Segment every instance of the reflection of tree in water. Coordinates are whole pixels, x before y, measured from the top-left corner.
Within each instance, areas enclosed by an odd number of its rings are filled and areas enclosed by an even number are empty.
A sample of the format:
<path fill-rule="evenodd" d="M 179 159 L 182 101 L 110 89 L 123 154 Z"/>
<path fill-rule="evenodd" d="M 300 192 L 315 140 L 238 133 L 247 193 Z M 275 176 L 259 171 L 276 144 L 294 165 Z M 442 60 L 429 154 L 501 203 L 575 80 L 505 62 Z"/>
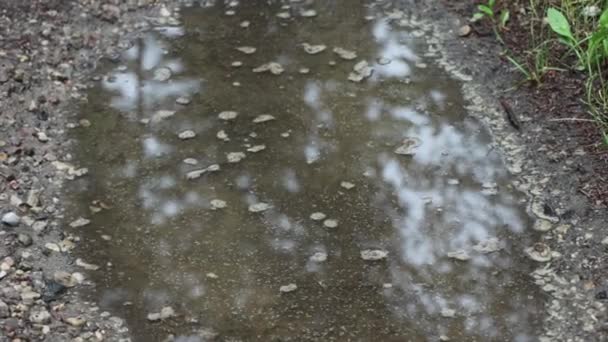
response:
<path fill-rule="evenodd" d="M 108 275 L 107 290 L 125 282 L 129 297 L 116 296 L 114 306 L 121 307 L 119 301 L 135 300 L 131 321 L 141 323 L 141 312 L 158 310 L 160 305 L 171 304 L 217 328 L 240 335 L 293 336 L 294 332 L 310 330 L 334 333 L 330 328 L 343 326 L 357 337 L 429 335 L 439 326 L 465 331 L 465 323 L 476 328 L 470 334 L 486 333 L 480 322 L 489 318 L 473 315 L 467 320 L 440 321 L 438 312 L 442 307 L 465 308 L 477 305 L 510 312 L 492 312 L 491 320 L 513 313 L 515 321 L 524 324 L 522 315 L 499 302 L 509 302 L 513 293 L 501 285 L 511 281 L 510 258 L 499 266 L 494 259 L 484 258 L 463 266 L 441 260 L 455 234 L 446 234 L 453 217 L 471 221 L 478 231 L 465 231 L 467 222 L 461 222 L 464 243 L 495 234 L 501 221 L 518 220 L 512 198 L 487 199 L 474 190 L 481 181 L 496 180 L 496 161 L 484 158 L 487 147 L 474 131 L 450 129 L 443 118 L 413 121 L 409 119 L 426 113 L 391 114 L 403 105 L 403 95 L 426 96 L 435 86 L 422 85 L 416 90 L 377 81 L 355 86 L 344 80 L 353 63 L 341 61 L 334 69 L 327 66 L 332 46 L 357 47 L 360 57 L 373 60 L 381 44 L 376 45 L 368 26 L 360 25 L 366 9 L 362 6 L 336 6 L 334 1 L 317 5 L 318 14 L 333 12 L 338 19 L 321 16 L 318 21 L 292 21 L 285 27 L 274 17 L 280 1 L 247 31 L 240 28 L 236 19 L 228 26 L 223 15 L 229 1 L 217 1 L 204 17 L 185 13 L 184 21 L 198 27 L 197 39 L 185 40 L 184 56 L 188 68 L 208 84 L 198 103 L 156 127 L 129 123 L 101 133 L 95 151 L 118 150 L 123 156 L 97 168 L 95 189 L 116 199 L 117 207 L 95 218 L 117 238 L 108 258 L 119 268 Z M 172 109 L 174 97 L 195 89 L 193 81 L 180 77 L 182 63 L 164 56 L 162 44 L 149 35 L 127 52 L 130 70 L 116 72 L 116 81 L 103 83 L 114 95 L 111 106 L 138 114 L 135 119 L 149 118 L 158 108 Z M 233 126 L 223 125 L 233 140 L 217 148 L 222 152 L 241 150 L 244 137 L 255 131 L 265 139 L 269 150 L 249 157 L 239 166 L 224 165 L 218 177 L 185 183 L 181 158 L 185 152 L 203 155 L 209 145 L 219 145 L 212 134 L 201 134 L 195 148 L 174 138 L 180 120 L 203 121 L 224 110 L 237 110 L 240 116 Z M 421 149 L 435 156 L 446 148 L 451 154 L 441 159 L 417 157 L 408 162 L 393 158 L 392 145 L 407 135 L 420 135 L 427 132 Z M 300 77 L 289 72 L 279 77 L 251 73 L 249 68 L 278 59 L 292 70 L 309 65 L 316 73 Z M 365 247 L 391 247 L 390 262 L 374 264 L 361 262 L 359 251 Z M 311 225 L 307 216 L 318 209 L 340 219 L 339 229 L 330 231 Z M 251 197 L 274 203 L 275 209 L 256 217 L 245 211 Z M 260 4 L 245 0 L 237 10 L 242 19 L 260 18 Z M 306 56 L 298 44 L 306 41 L 326 44 L 329 48 L 325 55 Z M 312 268 L 306 261 L 314 249 L 327 249 L 330 262 Z M 209 211 L 205 203 L 216 193 L 230 204 L 224 211 Z M 278 120 L 262 128 L 247 123 L 261 113 L 272 113 Z M 307 143 L 317 144 L 321 158 L 309 166 L 304 155 Z M 154 70 L 173 65 L 173 79 L 161 82 L 153 80 Z M 278 296 L 278 286 L 295 280 L 300 287 L 294 296 Z M 340 180 L 356 180 L 357 189 L 344 196 L 335 190 Z M 136 325 L 134 333 L 153 338 L 159 327 Z M 258 53 L 246 57 L 233 49 L 240 45 L 258 46 Z M 445 185 L 445 178 L 452 173 L 466 182 L 461 188 Z M 290 194 L 278 180 L 287 176 L 300 185 Z M 379 120 L 369 120 L 363 115 L 373 103 L 378 103 Z M 423 196 L 430 196 L 445 212 L 435 214 L 436 207 L 420 206 Z M 232 60 L 245 60 L 247 71 L 230 68 Z M 416 238 L 426 239 L 429 251 L 416 250 Z M 96 112 L 99 120 L 122 122 L 118 117 Z M 237 177 L 247 175 L 251 184 L 239 188 Z M 291 140 L 279 140 L 279 133 L 293 129 Z M 487 274 L 496 268 L 507 275 L 494 278 Z M 417 254 L 425 262 L 414 263 L 407 253 Z M 381 290 L 383 282 L 394 282 L 393 290 Z M 220 275 L 218 280 L 205 276 L 208 271 Z M 240 88 L 229 86 L 235 79 L 244 85 Z M 502 209 L 515 217 L 500 217 Z M 374 170 L 366 180 L 360 174 Z M 490 322 L 488 330 L 501 325 Z"/>

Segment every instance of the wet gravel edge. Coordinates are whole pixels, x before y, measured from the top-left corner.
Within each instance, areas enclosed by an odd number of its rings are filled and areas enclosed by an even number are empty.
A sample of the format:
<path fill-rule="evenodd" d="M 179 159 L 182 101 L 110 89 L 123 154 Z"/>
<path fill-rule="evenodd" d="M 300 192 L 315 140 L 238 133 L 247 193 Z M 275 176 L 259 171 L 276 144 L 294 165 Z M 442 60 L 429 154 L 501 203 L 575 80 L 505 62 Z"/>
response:
<path fill-rule="evenodd" d="M 462 81 L 462 91 L 469 113 L 483 122 L 492 134 L 496 148 L 501 151 L 506 165 L 515 178 L 514 186 L 527 195 L 527 211 L 534 218 L 549 224 L 550 230 L 542 233 L 534 246 L 520 246 L 520 251 L 538 260 L 551 259 L 538 262 L 538 268 L 531 275 L 530 280 L 539 286 L 547 295 L 543 331 L 538 341 L 608 341 L 608 317 L 606 308 L 608 285 L 606 274 L 608 267 L 608 213 L 605 208 L 595 206 L 578 190 L 588 177 L 585 173 L 592 169 L 585 150 L 578 141 L 562 129 L 558 130 L 536 111 L 528 88 L 511 89 L 519 80 L 517 72 L 499 58 L 503 49 L 493 40 L 459 37 L 459 28 L 466 24 L 467 19 L 449 11 L 439 0 L 413 4 L 416 16 L 412 21 L 434 37 L 430 43 L 442 53 L 440 64 L 456 79 Z M 507 116 L 501 101 L 516 104 L 515 111 L 521 126 L 520 130 L 516 129 Z"/>
<path fill-rule="evenodd" d="M 0 227 L 0 341 L 102 341 L 130 341 L 129 332 L 123 320 L 99 309 L 94 303 L 84 301 L 78 294 L 77 288 L 94 285 L 84 276 L 91 266 L 69 254 L 80 238 L 64 230 L 62 185 L 67 180 L 86 176 L 87 170 L 78 168 L 70 153 L 69 130 L 86 129 L 89 123 L 77 120 L 78 103 L 85 100 L 92 74 L 101 58 L 113 60 L 141 33 L 153 26 L 177 23 L 176 12 L 167 5 L 177 6 L 178 2 L 166 0 L 72 0 L 33 0 L 29 1 L 4 1 L 0 3 L 0 213 L 2 220 Z"/>

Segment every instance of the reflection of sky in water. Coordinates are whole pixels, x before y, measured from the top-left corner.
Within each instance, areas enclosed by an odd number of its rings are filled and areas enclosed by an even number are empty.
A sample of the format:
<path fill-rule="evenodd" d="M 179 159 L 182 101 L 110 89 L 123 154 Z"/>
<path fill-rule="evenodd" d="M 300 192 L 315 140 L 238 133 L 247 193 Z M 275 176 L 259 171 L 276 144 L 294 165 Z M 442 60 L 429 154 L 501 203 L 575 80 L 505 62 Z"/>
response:
<path fill-rule="evenodd" d="M 384 80 L 408 77 L 411 73 L 410 65 L 420 61 L 407 33 L 391 29 L 386 21 L 373 22 L 372 34 L 377 46 L 374 57 L 391 59 L 385 66 L 375 62 L 373 79 L 360 86 L 366 92 L 353 95 L 339 81 L 311 79 L 287 87 L 300 102 L 300 111 L 306 122 L 304 129 L 293 130 L 290 139 L 279 138 L 279 134 L 293 128 L 283 126 L 276 132 L 271 128 L 291 119 L 279 115 L 275 122 L 256 127 L 255 132 L 264 139 L 273 136 L 278 140 L 264 140 L 269 148 L 258 155 L 250 154 L 237 165 L 224 163 L 224 153 L 214 135 L 220 129 L 229 131 L 231 140 L 228 151 L 245 151 L 244 141 L 253 146 L 250 128 L 234 130 L 224 123 L 215 123 L 209 140 L 193 145 L 166 137 L 176 135 L 173 127 L 186 125 L 180 121 L 169 130 L 170 123 L 163 122 L 139 139 L 141 159 L 127 161 L 112 172 L 113 177 L 137 180 L 136 196 L 144 213 L 146 230 L 167 233 L 145 246 L 154 254 L 151 263 L 163 268 L 164 280 L 175 289 L 161 289 L 159 284 L 145 288 L 142 294 L 151 310 L 168 302 L 179 302 L 181 296 L 208 302 L 209 307 L 224 305 L 247 312 L 263 301 L 262 286 L 275 258 L 292 260 L 321 283 L 340 277 L 327 270 L 331 265 L 310 261 L 310 256 L 317 252 L 327 253 L 330 262 L 352 248 L 375 246 L 391 250 L 386 272 L 372 263 L 363 273 L 389 273 L 382 279 L 395 285 L 381 290 L 394 315 L 416 321 L 429 332 L 447 325 L 420 315 L 440 315 L 442 309 L 450 308 L 471 315 L 464 320 L 464 328 L 491 335 L 497 330 L 495 319 L 483 311 L 495 304 L 494 292 L 504 297 L 500 283 L 510 276 L 506 271 L 499 280 L 491 275 L 492 270 L 512 267 L 509 256 L 474 252 L 473 246 L 498 236 L 502 248 L 504 233 L 524 231 L 525 222 L 512 195 L 502 191 L 492 195 L 483 192 L 482 182 L 503 183 L 506 174 L 477 123 L 449 119 L 459 116 L 448 103 L 459 101 L 436 85 L 420 94 L 404 86 L 397 100 L 377 89 Z M 187 63 L 167 57 L 165 44 L 148 35 L 143 41 L 126 52 L 129 70 L 112 72 L 113 80 L 105 79 L 102 86 L 111 94 L 111 106 L 123 111 L 139 110 L 148 118 L 159 109 L 176 110 L 175 97 L 199 91 L 199 81 L 185 76 Z M 313 197 L 327 208 L 313 206 L 341 222 L 337 229 L 351 229 L 342 225 L 350 216 L 342 196 L 349 191 L 364 194 L 357 210 L 387 219 L 382 236 L 372 235 L 343 240 L 344 247 L 336 251 L 329 233 L 320 237 L 315 230 L 323 229 L 310 222 L 310 212 L 291 207 L 290 196 Z M 203 265 L 236 268 L 226 277 L 230 279 L 220 305 L 209 297 L 209 280 L 204 275 L 211 270 L 187 270 L 191 255 L 226 243 L 221 261 L 195 261 Z M 237 251 L 255 260 L 266 247 L 273 253 L 260 276 L 255 263 L 239 265 L 232 259 Z M 354 190 L 343 190 L 314 189 L 319 193 L 310 193 L 315 181 L 326 186 L 336 175 L 357 184 Z M 184 173 L 214 164 L 223 164 L 219 176 L 186 181 Z M 406 138 L 418 138 L 421 143 L 414 156 L 400 156 L 392 152 Z M 153 71 L 162 67 L 171 68 L 173 76 L 167 81 L 153 81 Z M 274 205 L 267 212 L 251 215 L 246 208 L 261 201 Z M 448 259 L 447 252 L 466 250 L 472 259 L 463 263 Z M 270 151 L 283 157 L 262 166 L 248 168 Z M 218 226 L 233 234 L 219 241 L 206 240 Z M 154 164 L 176 158 L 178 165 L 155 171 Z M 185 165 L 180 160 L 192 156 L 207 158 L 195 166 Z M 294 62 L 299 57 L 280 52 L 273 60 Z M 228 207 L 212 211 L 212 199 L 227 200 Z M 172 37 L 184 35 L 182 30 L 166 27 L 163 36 Z M 422 99 L 430 106 L 420 109 L 408 96 L 429 97 Z M 106 294 L 108 303 L 126 295 L 120 294 Z M 266 246 L 255 245 L 251 236 L 262 237 Z M 212 156 L 207 153 L 210 144 L 222 152 Z M 240 116 L 266 113 L 254 107 L 251 114 L 240 112 Z M 273 189 L 259 188 L 270 177 Z M 197 117 L 188 117 L 186 123 L 196 126 Z M 516 311 L 511 319 L 516 322 L 522 319 Z M 255 225 L 264 225 L 260 232 Z"/>
<path fill-rule="evenodd" d="M 193 79 L 178 76 L 185 71 L 182 62 L 176 59 L 166 59 L 165 46 L 150 34 L 143 39 L 141 44 L 137 44 L 125 52 L 125 59 L 130 63 L 136 64 L 133 71 L 123 71 L 117 70 L 108 78 L 104 78 L 103 86 L 106 90 L 119 95 L 111 97 L 111 106 L 124 111 L 138 109 L 152 110 L 165 103 L 171 98 L 190 94 L 198 91 L 200 81 Z M 159 68 L 167 68 L 171 70 L 172 77 L 167 81 L 157 81 L 153 79 L 153 71 Z M 180 33 L 169 30 L 173 34 Z M 141 100 L 143 108 L 139 107 Z"/>

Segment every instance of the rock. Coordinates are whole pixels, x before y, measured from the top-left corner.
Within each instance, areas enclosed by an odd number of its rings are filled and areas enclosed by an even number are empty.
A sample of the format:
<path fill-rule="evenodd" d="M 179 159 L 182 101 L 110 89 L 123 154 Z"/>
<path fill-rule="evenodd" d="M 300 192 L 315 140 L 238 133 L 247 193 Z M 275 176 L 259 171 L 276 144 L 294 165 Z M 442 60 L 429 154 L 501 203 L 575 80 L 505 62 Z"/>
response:
<path fill-rule="evenodd" d="M 154 70 L 153 75 L 153 80 L 157 81 L 162 82 L 166 81 L 170 79 L 172 75 L 172 72 L 170 68 L 166 67 L 161 67 Z"/>
<path fill-rule="evenodd" d="M 76 265 L 85 269 L 94 271 L 99 269 L 100 267 L 97 265 L 87 263 L 83 260 L 79 258 L 77 259 L 76 260 Z"/>
<path fill-rule="evenodd" d="M 296 284 L 292 283 L 285 285 L 280 287 L 279 290 L 282 293 L 289 293 L 294 291 L 298 288 Z"/>
<path fill-rule="evenodd" d="M 338 221 L 334 219 L 328 219 L 324 221 L 323 224 L 326 228 L 336 228 L 338 225 Z"/>
<path fill-rule="evenodd" d="M 301 12 L 300 15 L 303 17 L 309 18 L 317 16 L 317 12 L 313 9 L 309 9 Z"/>
<path fill-rule="evenodd" d="M 235 120 L 238 115 L 239 114 L 235 111 L 223 111 L 218 114 L 218 118 L 222 120 L 228 121 L 229 120 Z"/>
<path fill-rule="evenodd" d="M 371 76 L 373 72 L 373 68 L 369 66 L 368 62 L 364 60 L 363 60 L 359 62 L 353 67 L 353 72 L 349 73 L 348 80 L 349 80 L 353 82 L 360 82 L 367 78 Z"/>
<path fill-rule="evenodd" d="M 227 207 L 227 203 L 225 201 L 218 199 L 214 199 L 210 201 L 211 209 L 213 210 L 226 208 Z"/>
<path fill-rule="evenodd" d="M 81 274 L 76 272 L 72 274 L 69 273 L 64 271 L 56 271 L 53 276 L 53 280 L 59 284 L 60 284 L 65 287 L 73 287 L 81 283 L 84 279 L 84 278 Z"/>
<path fill-rule="evenodd" d="M 73 228 L 77 228 L 85 226 L 89 224 L 90 224 L 90 220 L 81 217 L 68 224 Z"/>
<path fill-rule="evenodd" d="M 41 142 L 48 142 L 50 140 L 46 134 L 47 133 L 42 132 L 38 132 L 36 135 L 38 140 Z"/>
<path fill-rule="evenodd" d="M 211 279 L 217 279 L 220 277 L 217 274 L 210 272 L 206 274 L 206 278 L 207 277 Z"/>
<path fill-rule="evenodd" d="M 256 153 L 261 151 L 267 148 L 266 147 L 266 146 L 262 144 L 263 145 L 256 145 L 251 147 L 246 150 L 249 152 Z"/>
<path fill-rule="evenodd" d="M 248 54 L 252 54 L 256 52 L 256 48 L 255 47 L 247 46 L 240 46 L 242 47 L 238 47 L 235 49 L 243 53 Z"/>
<path fill-rule="evenodd" d="M 401 145 L 394 150 L 395 153 L 401 155 L 411 156 L 415 155 L 415 152 L 417 148 L 421 145 L 421 141 L 420 140 L 416 138 L 411 137 L 403 140 Z"/>
<path fill-rule="evenodd" d="M 389 253 L 387 251 L 376 249 L 367 249 L 360 252 L 360 254 L 362 259 L 368 261 L 378 261 L 384 259 L 386 259 Z"/>
<path fill-rule="evenodd" d="M 163 120 L 172 116 L 176 113 L 175 111 L 167 110 L 159 110 L 155 112 L 151 118 L 151 122 L 153 123 L 157 123 Z"/>
<path fill-rule="evenodd" d="M 20 296 L 22 301 L 29 303 L 32 303 L 37 299 L 41 297 L 40 293 L 33 291 L 28 289 L 28 290 L 23 291 Z"/>
<path fill-rule="evenodd" d="M 21 244 L 26 247 L 30 246 L 32 243 L 33 242 L 31 236 L 25 233 L 22 233 L 18 234 L 18 239 Z"/>
<path fill-rule="evenodd" d="M 191 130 L 187 130 L 180 132 L 178 135 L 179 139 L 184 140 L 195 138 L 196 134 L 194 131 Z"/>
<path fill-rule="evenodd" d="M 64 319 L 64 321 L 72 326 L 77 327 L 79 327 L 85 324 L 86 322 L 86 321 L 83 317 L 79 316 L 75 317 L 69 317 Z"/>
<path fill-rule="evenodd" d="M 459 250 L 458 251 L 448 252 L 447 255 L 450 258 L 456 259 L 462 261 L 466 261 L 471 259 L 471 257 L 466 250 Z"/>
<path fill-rule="evenodd" d="M 549 221 L 544 219 L 539 219 L 534 222 L 533 229 L 540 232 L 546 232 L 552 229 L 553 228 L 553 224 Z"/>
<path fill-rule="evenodd" d="M 250 21 L 244 20 L 246 21 L 243 21 L 238 25 L 243 28 L 248 28 L 250 25 Z"/>
<path fill-rule="evenodd" d="M 474 251 L 478 252 L 479 253 L 486 254 L 495 252 L 501 249 L 500 243 L 498 239 L 494 237 L 488 239 L 484 241 L 482 241 L 472 247 Z"/>
<path fill-rule="evenodd" d="M 160 312 L 156 313 L 151 313 L 147 315 L 148 322 L 149 321 L 154 322 L 168 319 L 176 316 L 175 311 L 170 307 L 163 307 Z"/>
<path fill-rule="evenodd" d="M 464 25 L 460 27 L 458 31 L 458 35 L 461 37 L 465 37 L 469 35 L 472 31 L 472 29 L 470 25 Z"/>
<path fill-rule="evenodd" d="M 279 75 L 283 73 L 284 69 L 282 65 L 276 62 L 271 62 L 260 65 L 252 70 L 254 73 L 258 73 L 269 72 L 274 75 Z"/>
<path fill-rule="evenodd" d="M 309 70 L 311 69 L 304 67 L 301 68 L 297 71 L 301 74 L 307 74 L 311 71 Z"/>
<path fill-rule="evenodd" d="M 21 219 L 16 213 L 12 212 L 7 212 L 9 213 L 5 213 L 2 217 L 2 223 L 3 223 L 9 226 L 17 226 L 20 222 Z"/>
<path fill-rule="evenodd" d="M 340 47 L 335 47 L 333 50 L 333 52 L 337 54 L 340 58 L 347 60 L 353 60 L 357 58 L 357 56 L 356 52 L 344 49 Z"/>
<path fill-rule="evenodd" d="M 44 245 L 46 249 L 53 251 L 58 253 L 61 252 L 61 249 L 58 244 L 49 242 L 48 242 Z"/>
<path fill-rule="evenodd" d="M 454 318 L 456 313 L 455 310 L 447 308 L 443 308 L 441 311 L 441 315 L 444 317 L 449 318 Z"/>
<path fill-rule="evenodd" d="M 341 187 L 347 190 L 349 190 L 355 187 L 355 184 L 346 181 L 342 181 L 340 184 Z"/>
<path fill-rule="evenodd" d="M 198 170 L 195 170 L 187 173 L 186 177 L 190 180 L 199 178 L 200 177 L 204 174 L 206 173 L 215 172 L 219 171 L 221 169 L 219 164 L 212 164 L 206 168 Z"/>
<path fill-rule="evenodd" d="M 310 215 L 310 218 L 315 221 L 321 221 L 325 219 L 326 217 L 326 215 L 324 213 L 320 212 L 315 212 Z"/>
<path fill-rule="evenodd" d="M 231 63 L 231 66 L 237 68 L 242 66 L 244 64 L 240 61 L 235 61 Z"/>
<path fill-rule="evenodd" d="M 32 323 L 39 324 L 45 324 L 50 323 L 51 319 L 51 316 L 49 312 L 45 309 L 42 309 L 38 310 L 33 310 L 30 314 L 29 319 Z"/>
<path fill-rule="evenodd" d="M 183 96 L 181 96 L 176 99 L 176 103 L 180 105 L 187 105 L 191 103 L 191 99 L 189 97 Z"/>
<path fill-rule="evenodd" d="M 253 119 L 253 123 L 262 123 L 274 120 L 276 119 L 275 117 L 269 114 L 262 114 Z"/>
<path fill-rule="evenodd" d="M 291 16 L 289 12 L 280 12 L 276 14 L 276 17 L 283 19 L 289 19 Z"/>
<path fill-rule="evenodd" d="M 326 261 L 328 256 L 327 253 L 321 252 L 315 252 L 309 259 L 313 262 L 320 263 Z"/>
<path fill-rule="evenodd" d="M 525 252 L 529 258 L 535 261 L 540 262 L 547 262 L 551 260 L 552 254 L 550 248 L 545 243 L 538 242 L 532 246 L 525 249 Z"/>
<path fill-rule="evenodd" d="M 608 237 L 605 237 L 601 242 L 601 244 L 606 245 L 608 245 Z"/>
<path fill-rule="evenodd" d="M 0 300 L 0 319 L 9 317 L 10 315 L 10 311 L 9 307 L 4 301 Z"/>
<path fill-rule="evenodd" d="M 227 161 L 230 163 L 237 163 L 239 162 L 246 157 L 245 153 L 241 152 L 229 152 L 227 155 Z"/>
<path fill-rule="evenodd" d="M 313 55 L 325 51 L 327 47 L 326 45 L 319 44 L 321 45 L 312 45 L 308 43 L 303 43 L 302 45 L 306 53 Z"/>
<path fill-rule="evenodd" d="M 183 160 L 184 163 L 190 165 L 194 165 L 198 164 L 198 160 L 197 160 L 193 158 L 187 158 Z"/>
<path fill-rule="evenodd" d="M 269 204 L 261 202 L 254 204 L 249 206 L 248 210 L 253 213 L 256 213 L 265 211 L 271 208 L 272 206 Z"/>

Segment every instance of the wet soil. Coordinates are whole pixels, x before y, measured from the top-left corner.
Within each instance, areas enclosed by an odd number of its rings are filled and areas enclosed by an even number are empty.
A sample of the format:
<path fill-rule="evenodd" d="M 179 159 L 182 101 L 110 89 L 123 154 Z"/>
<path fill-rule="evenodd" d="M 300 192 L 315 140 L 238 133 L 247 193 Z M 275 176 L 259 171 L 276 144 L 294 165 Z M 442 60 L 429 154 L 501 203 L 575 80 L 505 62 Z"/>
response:
<path fill-rule="evenodd" d="M 286 10 L 277 5 L 243 4 L 233 7 L 190 8 L 183 12 L 183 28 L 159 28 L 137 42 L 116 63 L 102 65 L 103 76 L 90 92 L 88 104 L 79 110 L 92 126 L 74 133 L 76 158 L 91 171 L 88 177 L 74 181 L 69 188 L 70 218 L 87 217 L 92 223 L 73 231 L 83 237 L 78 255 L 102 268 L 90 274 L 97 287 L 86 294 L 107 310 L 124 316 L 136 340 L 146 341 L 170 334 L 185 338 L 218 335 L 221 340 L 421 340 L 533 340 L 539 333 L 545 297 L 528 280 L 535 264 L 521 252 L 537 238 L 520 193 L 513 189 L 512 181 L 486 129 L 466 112 L 459 84 L 438 65 L 439 54 L 426 42 L 430 35 L 412 22 L 401 26 L 377 3 L 350 5 L 338 3 L 293 6 Z M 359 61 L 367 61 L 374 73 L 360 82 L 349 81 L 349 75 Z M 146 314 L 158 312 L 170 306 L 178 315 L 153 323 Z M 252 71 L 270 61 L 281 63 L 279 75 Z M 356 60 L 344 60 L 331 50 L 337 46 L 357 52 Z M 304 45 L 328 45 L 324 52 L 306 53 Z M 253 213 L 252 204 L 269 203 L 267 210 Z M 236 48 L 249 45 L 258 49 L 249 56 Z M 387 257 L 366 261 L 369 249 Z M 222 120 L 227 110 L 239 113 L 233 120 Z M 272 121 L 255 123 L 262 114 L 272 115 Z M 219 171 L 192 174 L 218 164 Z M 326 214 L 326 220 L 314 221 L 312 213 Z M 313 7 L 316 11 L 314 18 L 300 15 Z M 168 116 L 160 121 L 160 109 Z M 172 77 L 164 80 L 167 67 Z"/>

